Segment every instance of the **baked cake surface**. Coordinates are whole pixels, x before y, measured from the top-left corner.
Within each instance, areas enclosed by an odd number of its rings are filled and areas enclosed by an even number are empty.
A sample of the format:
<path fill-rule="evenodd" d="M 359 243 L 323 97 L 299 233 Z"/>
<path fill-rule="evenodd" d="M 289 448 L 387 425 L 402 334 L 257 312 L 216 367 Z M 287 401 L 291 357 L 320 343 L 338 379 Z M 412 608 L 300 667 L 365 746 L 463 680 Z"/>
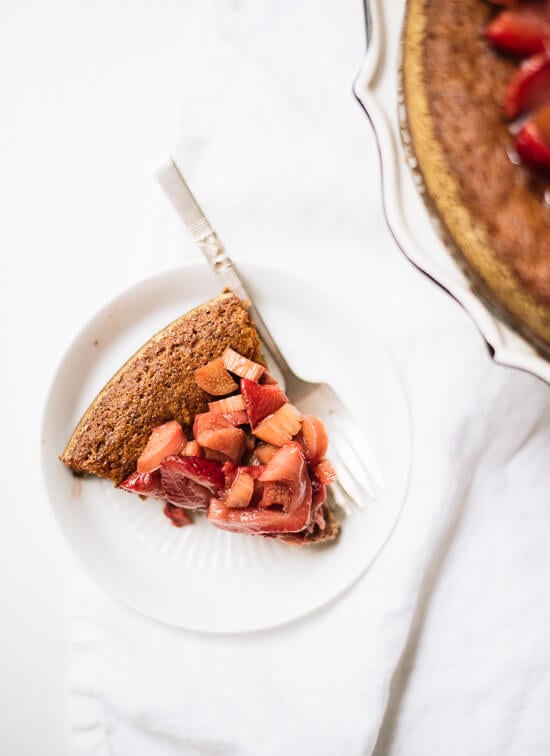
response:
<path fill-rule="evenodd" d="M 60 459 L 75 472 L 109 478 L 118 484 L 136 469 L 136 462 L 148 439 L 152 428 L 171 420 L 178 420 L 186 433 L 190 432 L 195 415 L 207 411 L 209 397 L 195 382 L 194 371 L 222 354 L 225 348 L 229 346 L 247 358 L 265 365 L 261 352 L 258 335 L 240 299 L 230 293 L 224 294 L 192 310 L 169 325 L 153 337 L 121 367 L 92 403 L 74 431 Z"/>
<path fill-rule="evenodd" d="M 478 291 L 505 319 L 544 352 L 550 353 L 550 208 L 547 202 L 550 182 L 547 178 L 514 161 L 511 151 L 512 140 L 502 110 L 504 92 L 517 64 L 489 47 L 483 36 L 483 29 L 492 13 L 492 5 L 481 0 L 408 0 L 403 40 L 403 83 L 408 129 L 429 201 Z"/>

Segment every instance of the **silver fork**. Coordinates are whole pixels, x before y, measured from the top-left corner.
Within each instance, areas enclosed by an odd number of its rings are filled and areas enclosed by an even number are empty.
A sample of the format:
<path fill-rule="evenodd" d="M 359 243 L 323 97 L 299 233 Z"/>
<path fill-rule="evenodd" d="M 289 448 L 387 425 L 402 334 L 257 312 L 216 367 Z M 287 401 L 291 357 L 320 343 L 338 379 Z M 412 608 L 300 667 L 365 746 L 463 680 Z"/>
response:
<path fill-rule="evenodd" d="M 241 300 L 250 302 L 248 309 L 264 347 L 268 361 L 275 365 L 281 373 L 289 400 L 299 408 L 302 413 L 317 415 L 324 421 L 330 440 L 330 458 L 338 478 L 332 489 L 335 502 L 349 513 L 351 504 L 363 509 L 367 500 L 375 500 L 378 492 L 383 486 L 382 476 L 370 448 L 350 413 L 334 390 L 327 383 L 314 383 L 303 380 L 293 372 L 270 333 L 244 284 L 235 266 L 192 193 L 173 157 L 169 162 L 159 167 L 156 174 L 160 184 L 223 285 L 233 291 Z"/>

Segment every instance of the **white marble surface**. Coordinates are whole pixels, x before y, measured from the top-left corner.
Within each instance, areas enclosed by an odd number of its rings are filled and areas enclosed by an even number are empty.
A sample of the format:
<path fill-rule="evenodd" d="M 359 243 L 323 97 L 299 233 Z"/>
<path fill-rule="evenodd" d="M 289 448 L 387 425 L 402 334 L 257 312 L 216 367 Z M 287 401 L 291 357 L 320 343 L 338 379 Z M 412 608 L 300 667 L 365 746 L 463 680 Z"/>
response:
<path fill-rule="evenodd" d="M 84 2 L 26 0 L 6 7 L 0 30 L 3 137 L 0 143 L 2 174 L 2 315 L 4 419 L 3 453 L 10 465 L 0 541 L 3 608 L 0 697 L 0 751 L 19 755 L 69 753 L 65 679 L 68 673 L 69 585 L 74 566 L 49 515 L 40 478 L 38 421 L 47 386 L 62 351 L 75 331 L 105 300 L 134 280 L 173 262 L 177 243 L 188 258 L 196 254 L 153 184 L 149 168 L 177 142 L 189 165 L 189 177 L 236 259 L 269 262 L 347 290 L 384 337 L 411 391 L 427 363 L 426 379 L 436 386 L 449 375 L 424 340 L 415 352 L 415 335 L 436 320 L 450 323 L 465 349 L 464 382 L 457 372 L 447 402 L 462 385 L 475 392 L 470 366 L 476 364 L 489 382 L 496 373 L 465 315 L 445 295 L 405 263 L 385 228 L 380 206 L 376 149 L 367 123 L 350 92 L 361 57 L 363 42 L 361 2 L 351 0 L 338 4 L 320 3 L 305 35 L 299 4 L 234 1 Z M 435 556 L 383 727 L 378 753 L 544 754 L 550 749 L 545 703 L 548 699 L 550 650 L 545 631 L 548 624 L 548 470 L 531 470 L 531 495 L 517 485 L 536 433 L 549 448 L 550 411 L 528 414 L 546 401 L 548 389 L 531 378 L 509 373 L 509 385 L 518 398 L 516 410 L 504 418 L 488 415 L 494 435 L 515 425 L 530 429 L 516 443 L 496 450 L 494 477 L 476 481 L 474 460 L 446 539 Z M 203 80 L 218 99 L 217 120 L 206 119 L 195 105 Z M 231 191 L 242 163 L 261 180 L 247 190 Z M 227 66 L 224 51 L 229 48 L 243 52 Z M 204 37 L 198 46 L 192 34 L 199 26 Z M 242 81 L 248 82 L 249 98 L 242 97 Z M 210 14 L 211 35 L 201 22 Z M 270 186 L 262 202 L 262 181 Z"/>

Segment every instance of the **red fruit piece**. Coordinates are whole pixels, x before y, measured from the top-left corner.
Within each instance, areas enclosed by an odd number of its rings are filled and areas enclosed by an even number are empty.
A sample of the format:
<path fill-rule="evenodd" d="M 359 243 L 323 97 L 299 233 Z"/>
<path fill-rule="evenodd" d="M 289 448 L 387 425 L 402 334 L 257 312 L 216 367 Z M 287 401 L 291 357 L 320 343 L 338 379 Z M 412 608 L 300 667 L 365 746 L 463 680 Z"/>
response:
<path fill-rule="evenodd" d="M 260 378 L 264 371 L 264 367 L 244 357 L 229 347 L 227 347 L 222 357 L 224 365 L 226 369 L 242 378 L 246 378 L 257 382 Z"/>
<path fill-rule="evenodd" d="M 150 496 L 156 498 L 164 498 L 164 493 L 162 487 L 160 470 L 157 469 L 151 472 L 144 473 L 136 472 L 131 475 L 120 484 L 121 489 L 144 496 Z"/>
<path fill-rule="evenodd" d="M 518 55 L 531 55 L 543 51 L 550 38 L 550 3 L 546 0 L 542 2 L 528 2 L 514 9 L 502 11 L 485 27 L 485 35 L 489 42 L 495 47 L 506 52 Z"/>
<path fill-rule="evenodd" d="M 227 397 L 213 402 L 209 402 L 208 406 L 210 412 L 218 413 L 223 415 L 239 411 L 245 410 L 245 405 L 244 400 L 241 394 Z"/>
<path fill-rule="evenodd" d="M 531 57 L 523 62 L 517 72 L 511 80 L 507 88 L 504 101 L 504 108 L 506 115 L 509 119 L 514 119 L 524 112 L 536 110 L 550 101 L 550 55 L 543 53 Z"/>
<path fill-rule="evenodd" d="M 311 415 L 309 416 L 304 416 L 302 420 L 302 434 L 306 456 L 309 462 L 314 465 L 321 461 L 325 457 L 328 446 L 328 436 L 322 421 L 316 416 Z"/>
<path fill-rule="evenodd" d="M 183 527 L 192 524 L 192 520 L 188 513 L 184 508 L 167 503 L 166 504 L 163 511 L 165 515 L 175 527 Z"/>
<path fill-rule="evenodd" d="M 190 509 L 206 508 L 212 495 L 219 495 L 224 488 L 225 480 L 221 465 L 217 462 L 200 457 L 182 456 L 173 456 L 164 460 L 160 469 L 162 485 L 164 496 L 168 502 Z"/>
<path fill-rule="evenodd" d="M 216 396 L 221 396 L 231 393 L 237 389 L 237 384 L 224 366 L 222 358 L 218 358 L 210 362 L 205 366 L 195 370 L 195 381 L 200 388 L 207 393 Z"/>
<path fill-rule="evenodd" d="M 239 468 L 230 488 L 227 492 L 224 498 L 224 502 L 227 507 L 234 508 L 243 508 L 248 506 L 251 502 L 254 491 L 254 477 L 243 467 Z"/>
<path fill-rule="evenodd" d="M 186 441 L 181 425 L 176 421 L 172 421 L 156 427 L 152 430 L 151 434 L 143 451 L 137 461 L 137 472 L 150 472 L 158 468 L 165 457 L 179 453 Z"/>
<path fill-rule="evenodd" d="M 301 416 L 298 410 L 294 406 L 287 402 L 280 407 L 275 413 L 269 415 L 256 426 L 252 431 L 254 435 L 267 443 L 277 446 L 282 446 L 287 443 L 299 432 L 301 424 Z"/>
<path fill-rule="evenodd" d="M 547 105 L 535 114 L 535 116 L 524 125 L 516 136 L 515 147 L 518 153 L 524 162 L 529 165 L 546 171 L 550 171 L 550 105 Z"/>
<path fill-rule="evenodd" d="M 335 482 L 337 478 L 336 474 L 332 465 L 328 459 L 322 459 L 319 463 L 312 468 L 312 473 L 317 476 L 322 483 L 329 484 Z"/>
<path fill-rule="evenodd" d="M 246 409 L 250 423 L 253 428 L 269 415 L 274 413 L 289 400 L 278 384 L 260 384 L 242 377 L 241 382 L 241 393 L 245 409 Z"/>

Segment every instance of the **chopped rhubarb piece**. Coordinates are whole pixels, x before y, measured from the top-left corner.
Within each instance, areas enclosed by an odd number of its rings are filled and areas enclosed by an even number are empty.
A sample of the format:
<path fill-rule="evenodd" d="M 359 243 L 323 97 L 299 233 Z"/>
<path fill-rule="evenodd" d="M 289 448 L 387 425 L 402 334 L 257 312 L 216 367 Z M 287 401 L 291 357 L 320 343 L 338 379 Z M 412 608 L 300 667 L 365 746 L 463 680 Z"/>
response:
<path fill-rule="evenodd" d="M 530 120 L 524 125 L 516 136 L 515 147 L 518 153 L 524 162 L 530 166 L 548 171 L 550 171 L 550 132 L 550 104 L 543 108 Z"/>
<path fill-rule="evenodd" d="M 211 412 L 196 414 L 193 426 L 193 436 L 201 446 L 200 436 L 206 431 L 219 430 L 233 427 L 229 421 L 220 414 Z"/>
<path fill-rule="evenodd" d="M 291 442 L 280 448 L 267 465 L 258 479 L 264 483 L 264 493 L 259 506 L 270 507 L 276 505 L 281 506 L 285 512 L 291 511 L 297 507 L 303 499 L 306 483 L 309 484 L 309 478 L 303 450 L 297 442 Z"/>
<path fill-rule="evenodd" d="M 244 357 L 229 347 L 227 347 L 224 352 L 222 359 L 226 369 L 242 378 L 246 378 L 257 382 L 260 378 L 264 371 L 264 367 Z"/>
<path fill-rule="evenodd" d="M 255 455 L 258 460 L 261 464 L 267 465 L 271 460 L 279 448 L 270 444 L 261 443 L 256 446 L 255 451 Z"/>
<path fill-rule="evenodd" d="M 181 425 L 176 421 L 170 421 L 153 429 L 144 449 L 137 461 L 137 472 L 150 472 L 158 468 L 165 457 L 179 453 L 186 441 Z"/>
<path fill-rule="evenodd" d="M 210 412 L 218 413 L 223 415 L 245 410 L 245 404 L 243 396 L 240 394 L 227 397 L 223 399 L 212 402 L 209 402 L 208 406 Z"/>
<path fill-rule="evenodd" d="M 234 508 L 245 508 L 250 504 L 254 491 L 254 477 L 244 468 L 238 468 L 237 473 L 232 483 L 231 487 L 227 492 L 224 498 L 224 502 L 227 507 Z"/>
<path fill-rule="evenodd" d="M 268 443 L 277 446 L 282 446 L 290 441 L 295 434 L 299 432 L 301 423 L 301 416 L 298 410 L 294 406 L 287 402 L 280 407 L 276 412 L 266 418 L 252 431 L 255 436 Z"/>
<path fill-rule="evenodd" d="M 230 461 L 226 461 L 222 466 L 222 471 L 224 475 L 225 479 L 225 488 L 228 489 L 230 488 L 236 476 L 237 472 L 239 468 L 236 464 Z"/>
<path fill-rule="evenodd" d="M 175 527 L 182 527 L 192 524 L 192 519 L 186 510 L 180 506 L 174 505 L 167 502 L 163 511 L 165 515 Z"/>
<path fill-rule="evenodd" d="M 317 464 L 312 468 L 312 473 L 318 477 L 322 483 L 329 484 L 335 482 L 337 478 L 336 474 L 332 465 L 327 458 L 323 459 Z"/>
<path fill-rule="evenodd" d="M 249 420 L 246 411 L 243 410 L 225 414 L 223 416 L 231 425 L 235 427 L 248 424 Z"/>
<path fill-rule="evenodd" d="M 284 404 L 289 400 L 278 384 L 263 385 L 244 378 L 241 378 L 241 394 L 249 419 L 252 429 L 268 416 L 274 413 Z"/>
<path fill-rule="evenodd" d="M 311 464 L 316 464 L 322 460 L 326 454 L 328 446 L 328 437 L 324 426 L 321 420 L 315 416 L 312 415 L 308 416 L 304 416 L 302 420 L 302 434 L 306 456 Z"/>
<path fill-rule="evenodd" d="M 144 496 L 150 496 L 156 498 L 164 498 L 164 493 L 162 487 L 160 470 L 157 469 L 151 472 L 135 472 L 127 478 L 119 485 L 121 489 Z"/>
<path fill-rule="evenodd" d="M 182 456 L 172 456 L 163 461 L 160 471 L 164 496 L 168 502 L 190 509 L 198 509 L 207 507 L 211 495 L 219 495 L 225 486 L 225 477 L 222 471 L 222 466 L 217 462 L 200 457 Z"/>
<path fill-rule="evenodd" d="M 237 384 L 224 366 L 225 365 L 221 357 L 210 362 L 205 366 L 195 370 L 195 381 L 200 388 L 207 393 L 214 396 L 221 396 L 231 393 L 237 389 Z"/>
<path fill-rule="evenodd" d="M 550 56 L 547 52 L 531 57 L 523 62 L 517 72 L 511 80 L 506 91 L 504 103 L 504 109 L 508 119 L 513 119 L 526 111 L 533 111 L 550 102 Z"/>
<path fill-rule="evenodd" d="M 200 446 L 197 441 L 193 440 L 187 442 L 180 453 L 185 456 L 202 456 L 202 451 Z"/>
<path fill-rule="evenodd" d="M 203 431 L 197 438 L 201 447 L 225 455 L 225 457 L 234 462 L 239 463 L 245 451 L 245 434 L 242 429 L 231 426 L 227 428 L 216 430 Z"/>
<path fill-rule="evenodd" d="M 485 28 L 485 35 L 489 42 L 495 47 L 506 52 L 517 55 L 531 55 L 543 51 L 550 38 L 550 3 L 546 0 L 542 2 L 526 2 L 517 8 L 500 12 Z"/>

